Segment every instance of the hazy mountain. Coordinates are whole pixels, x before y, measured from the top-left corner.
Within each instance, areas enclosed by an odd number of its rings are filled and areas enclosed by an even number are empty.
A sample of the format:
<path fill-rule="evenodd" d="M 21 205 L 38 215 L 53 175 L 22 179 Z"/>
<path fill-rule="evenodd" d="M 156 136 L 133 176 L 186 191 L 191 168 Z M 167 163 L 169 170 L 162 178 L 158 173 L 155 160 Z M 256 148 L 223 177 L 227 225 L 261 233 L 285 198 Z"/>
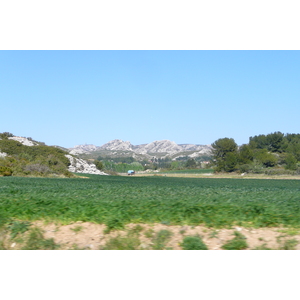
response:
<path fill-rule="evenodd" d="M 71 154 L 81 154 L 90 155 L 95 158 L 102 155 L 107 156 L 131 156 L 137 159 L 142 159 L 146 158 L 155 157 L 160 158 L 168 156 L 172 157 L 174 160 L 176 157 L 185 156 L 196 157 L 206 155 L 210 155 L 211 149 L 211 145 L 178 144 L 172 141 L 166 140 L 154 141 L 148 144 L 133 145 L 128 141 L 123 141 L 119 139 L 115 139 L 101 146 L 89 145 L 79 145 L 69 149 Z"/>
<path fill-rule="evenodd" d="M 115 139 L 105 144 L 100 147 L 98 147 L 98 149 L 105 150 L 112 150 L 110 151 L 116 150 L 120 151 L 118 150 L 132 151 L 133 149 L 132 150 L 133 145 L 128 141 L 124 141 L 117 139 Z"/>

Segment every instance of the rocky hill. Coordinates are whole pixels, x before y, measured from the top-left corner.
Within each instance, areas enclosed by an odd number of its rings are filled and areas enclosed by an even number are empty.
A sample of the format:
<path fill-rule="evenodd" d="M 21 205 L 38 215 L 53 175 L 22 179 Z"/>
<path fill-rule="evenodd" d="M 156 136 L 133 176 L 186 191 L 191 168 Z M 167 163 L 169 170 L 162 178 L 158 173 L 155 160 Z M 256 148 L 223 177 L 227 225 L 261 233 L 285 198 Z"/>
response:
<path fill-rule="evenodd" d="M 209 156 L 211 152 L 211 145 L 178 144 L 172 141 L 166 140 L 155 141 L 148 144 L 133 145 L 128 141 L 123 141 L 119 139 L 115 139 L 101 146 L 89 145 L 79 145 L 69 149 L 71 154 L 84 154 L 88 156 L 96 158 L 97 155 L 103 155 L 115 157 L 120 156 L 131 156 L 138 160 L 147 159 L 155 157 L 158 158 L 170 157 L 173 159 L 183 156 L 194 157 L 192 158 L 199 157 L 205 155 Z"/>
<path fill-rule="evenodd" d="M 44 143 L 35 141 L 29 138 L 13 136 L 9 136 L 2 134 L 3 138 L 0 138 L 0 176 L 53 176 L 61 176 L 61 175 L 69 177 L 74 176 L 72 173 L 81 173 L 101 175 L 107 175 L 107 174 L 97 169 L 95 164 L 89 162 L 69 154 L 69 150 L 63 148 L 58 146 L 46 146 Z M 95 145 L 94 147 L 85 147 L 85 152 L 87 149 L 91 150 L 95 149 Z"/>

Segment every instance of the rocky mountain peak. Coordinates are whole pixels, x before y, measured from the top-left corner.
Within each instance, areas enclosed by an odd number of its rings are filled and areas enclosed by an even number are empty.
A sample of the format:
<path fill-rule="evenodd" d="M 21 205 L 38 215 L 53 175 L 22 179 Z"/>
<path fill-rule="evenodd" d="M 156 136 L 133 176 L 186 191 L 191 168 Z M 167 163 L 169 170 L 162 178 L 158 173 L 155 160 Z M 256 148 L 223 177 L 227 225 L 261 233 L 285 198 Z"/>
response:
<path fill-rule="evenodd" d="M 78 145 L 71 149 L 70 154 L 76 155 L 79 154 L 87 153 L 97 150 L 98 147 L 94 145 L 90 144 L 86 144 L 84 145 Z"/>
<path fill-rule="evenodd" d="M 99 149 L 106 150 L 113 150 L 132 151 L 132 144 L 128 141 L 124 141 L 119 139 L 115 139 L 105 144 L 100 147 L 99 148 Z"/>

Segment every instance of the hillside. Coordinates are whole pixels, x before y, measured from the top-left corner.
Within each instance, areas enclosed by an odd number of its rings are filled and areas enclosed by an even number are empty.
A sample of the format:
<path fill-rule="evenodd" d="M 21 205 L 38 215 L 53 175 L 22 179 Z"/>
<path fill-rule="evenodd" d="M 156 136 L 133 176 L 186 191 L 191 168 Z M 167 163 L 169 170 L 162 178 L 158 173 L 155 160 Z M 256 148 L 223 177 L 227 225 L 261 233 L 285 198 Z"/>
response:
<path fill-rule="evenodd" d="M 38 176 L 55 177 L 59 176 L 66 177 L 74 177 L 73 173 L 83 173 L 103 175 L 108 175 L 97 169 L 95 165 L 73 156 L 69 155 L 69 151 L 65 151 L 62 147 L 56 146 L 48 146 L 41 142 L 34 141 L 30 138 L 18 137 L 10 133 L 2 133 L 0 136 L 0 176 Z"/>

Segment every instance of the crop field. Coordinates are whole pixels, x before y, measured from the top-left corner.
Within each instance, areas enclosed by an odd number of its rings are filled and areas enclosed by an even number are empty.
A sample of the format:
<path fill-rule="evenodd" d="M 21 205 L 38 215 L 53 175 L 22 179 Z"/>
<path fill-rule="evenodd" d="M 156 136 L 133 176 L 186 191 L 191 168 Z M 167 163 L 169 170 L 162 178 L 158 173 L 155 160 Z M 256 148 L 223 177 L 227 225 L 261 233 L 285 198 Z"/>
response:
<path fill-rule="evenodd" d="M 159 173 L 174 174 L 200 174 L 213 173 L 213 169 L 186 169 L 184 170 L 177 170 L 163 171 Z"/>
<path fill-rule="evenodd" d="M 28 221 L 45 220 L 50 222 L 57 221 L 63 224 L 79 221 L 106 224 L 109 229 L 119 229 L 130 223 L 160 223 L 166 225 L 197 225 L 202 224 L 209 227 L 224 228 L 232 225 L 257 227 L 286 226 L 300 227 L 300 180 L 280 180 L 188 178 L 107 176 L 85 175 L 89 178 L 36 178 L 0 177 L 0 222 L 5 223 L 5 220 L 15 219 Z"/>

